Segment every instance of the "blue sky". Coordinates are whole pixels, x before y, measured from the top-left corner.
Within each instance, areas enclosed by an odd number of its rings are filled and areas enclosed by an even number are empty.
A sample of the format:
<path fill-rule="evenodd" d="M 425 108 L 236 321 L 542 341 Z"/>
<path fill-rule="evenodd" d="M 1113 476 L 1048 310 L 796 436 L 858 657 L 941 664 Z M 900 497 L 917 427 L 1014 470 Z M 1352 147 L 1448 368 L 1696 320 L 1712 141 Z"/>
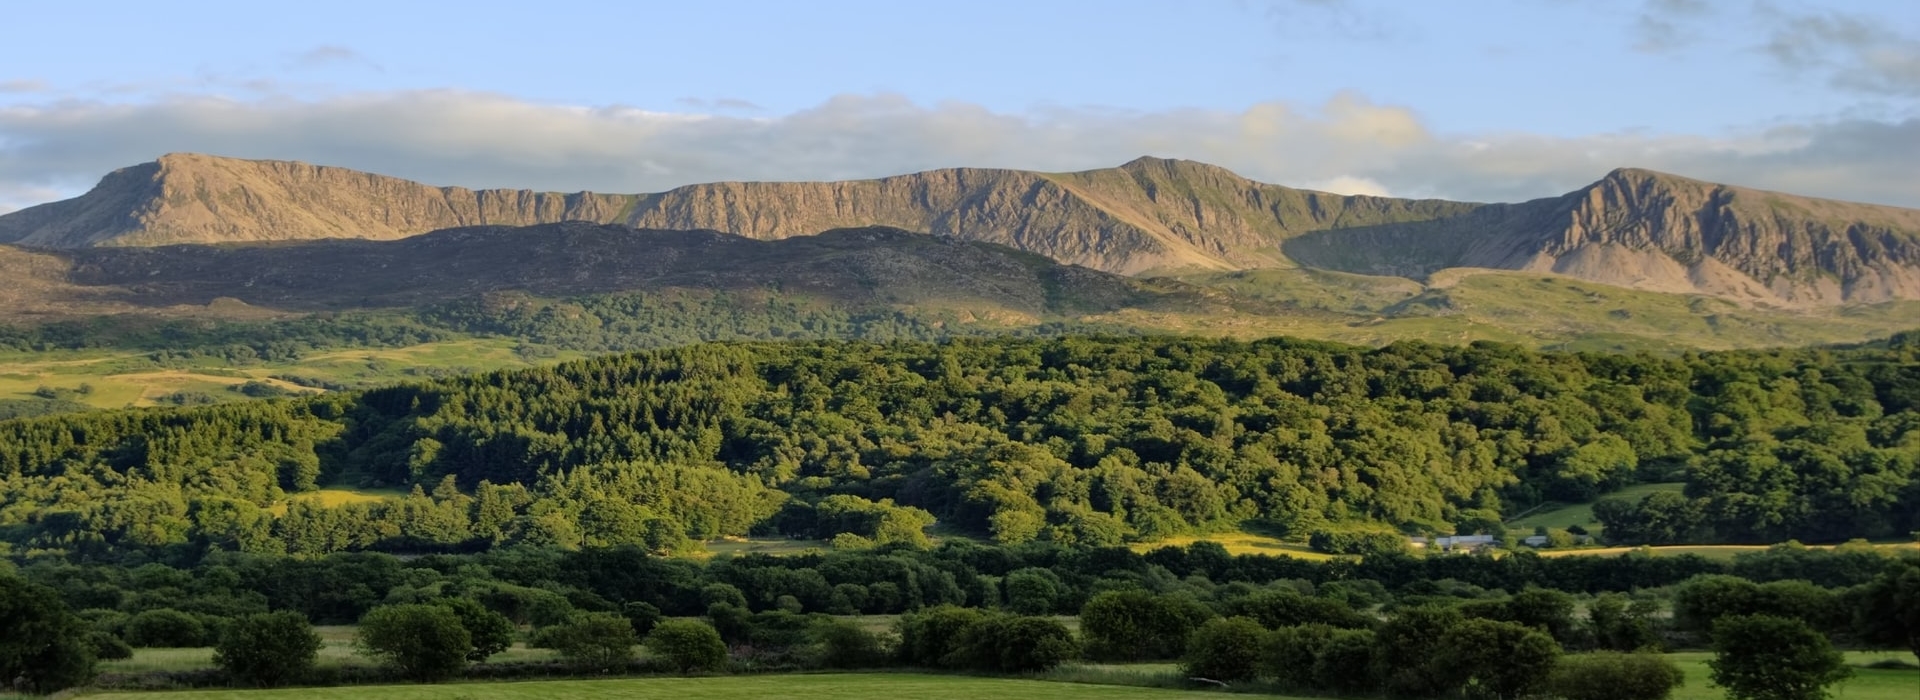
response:
<path fill-rule="evenodd" d="M 709 180 L 859 178 L 954 165 L 1064 170 L 1111 166 L 1143 154 L 1211 161 L 1263 181 L 1359 193 L 1508 201 L 1565 192 L 1622 165 L 1831 197 L 1920 206 L 1920 2 L 1752 0 L 1104 0 L 951 3 L 842 1 L 385 3 L 19 2 L 4 9 L 12 30 L 0 45 L 0 211 L 77 194 L 107 171 L 177 150 L 320 162 L 458 186 L 645 192 Z"/>

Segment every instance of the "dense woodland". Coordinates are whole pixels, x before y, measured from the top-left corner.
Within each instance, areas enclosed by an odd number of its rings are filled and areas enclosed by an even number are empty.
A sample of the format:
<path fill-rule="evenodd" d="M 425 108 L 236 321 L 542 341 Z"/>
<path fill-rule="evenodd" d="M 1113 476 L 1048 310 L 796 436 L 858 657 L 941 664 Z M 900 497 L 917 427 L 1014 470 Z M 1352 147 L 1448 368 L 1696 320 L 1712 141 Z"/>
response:
<path fill-rule="evenodd" d="M 1904 536 L 1919 528 L 1920 370 L 1906 336 L 1875 348 L 1700 353 L 1674 357 L 1536 352 L 1487 342 L 1459 348 L 1406 342 L 1376 349 L 1289 340 L 1073 337 L 1050 339 L 705 344 L 352 393 L 190 408 L 125 410 L 0 421 L 0 538 L 16 549 L 97 553 L 151 547 L 196 546 L 308 556 L 348 550 L 469 551 L 510 543 L 571 548 L 636 544 L 659 553 L 685 549 L 690 541 L 751 534 L 836 539 L 839 546 L 923 542 L 929 525 L 999 541 L 1104 546 L 1258 522 L 1293 536 L 1377 528 L 1411 534 L 1477 530 L 1545 500 L 1588 501 L 1637 482 L 1685 481 L 1686 491 L 1597 506 L 1610 538 L 1624 543 L 1830 541 Z M 330 482 L 413 490 L 406 498 L 333 507 L 286 497 Z"/>

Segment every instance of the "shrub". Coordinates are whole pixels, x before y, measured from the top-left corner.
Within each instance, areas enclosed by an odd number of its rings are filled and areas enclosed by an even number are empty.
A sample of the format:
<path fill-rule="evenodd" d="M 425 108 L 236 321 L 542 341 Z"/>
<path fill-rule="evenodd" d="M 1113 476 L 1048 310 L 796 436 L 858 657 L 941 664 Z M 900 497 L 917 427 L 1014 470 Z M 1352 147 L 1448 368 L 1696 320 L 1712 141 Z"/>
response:
<path fill-rule="evenodd" d="M 467 656 L 473 649 L 470 635 L 461 624 L 458 616 L 451 608 L 430 604 L 383 606 L 369 611 L 361 620 L 355 643 L 360 652 L 392 666 L 405 677 L 428 681 L 439 680 L 455 675 L 467 662 Z"/>
<path fill-rule="evenodd" d="M 1484 619 L 1469 619 L 1448 630 L 1441 638 L 1438 652 L 1431 662 L 1436 665 L 1441 677 L 1451 677 L 1453 686 L 1466 689 L 1469 695 L 1489 695 L 1496 698 L 1515 698 L 1523 696 L 1544 684 L 1561 651 L 1556 642 L 1544 632 L 1517 623 Z"/>
<path fill-rule="evenodd" d="M 659 622 L 645 640 L 646 649 L 682 673 L 717 671 L 723 669 L 727 662 L 727 649 L 719 634 L 711 625 L 695 620 L 676 619 Z"/>
<path fill-rule="evenodd" d="M 1375 689 L 1378 685 L 1372 672 L 1375 635 L 1371 630 L 1334 629 L 1315 657 L 1310 676 L 1315 688 L 1347 694 L 1360 694 Z"/>
<path fill-rule="evenodd" d="M 194 616 L 174 609 L 162 608 L 141 612 L 128 620 L 123 638 L 130 645 L 134 647 L 189 648 L 206 646 L 208 641 L 205 626 Z"/>
<path fill-rule="evenodd" d="M 291 610 L 249 615 L 235 620 L 222 635 L 215 649 L 214 663 L 238 680 L 261 687 L 276 687 L 301 678 L 313 669 L 322 642 L 305 617 Z"/>
<path fill-rule="evenodd" d="M 553 646 L 568 662 L 579 668 L 601 672 L 623 669 L 633 660 L 633 646 L 638 642 L 632 627 L 624 617 L 610 613 L 589 613 L 577 617 L 568 623 L 554 627 Z"/>
<path fill-rule="evenodd" d="M 985 616 L 980 610 L 947 605 L 942 605 L 922 612 L 901 617 L 899 621 L 901 640 L 898 655 L 904 664 L 928 667 L 939 667 L 949 665 L 947 660 L 957 649 L 962 633 L 969 627 L 979 622 Z"/>
<path fill-rule="evenodd" d="M 1564 657 L 1558 661 L 1546 684 L 1549 693 L 1566 700 L 1664 700 L 1684 682 L 1684 674 L 1679 667 L 1657 654 L 1641 653 L 1599 652 Z"/>
<path fill-rule="evenodd" d="M 482 662 L 494 655 L 511 648 L 514 640 L 515 628 L 512 622 L 502 614 L 492 611 L 473 599 L 465 598 L 446 598 L 432 603 L 449 609 L 459 618 L 462 628 L 467 631 L 471 648 L 465 658 L 470 662 Z"/>
<path fill-rule="evenodd" d="M 979 671 L 1005 673 L 1025 673 L 1049 670 L 1074 657 L 1079 650 L 1070 631 L 1051 618 L 997 614 L 983 617 L 961 631 L 954 650 L 946 660 L 947 664 Z"/>
<path fill-rule="evenodd" d="M 1851 671 L 1826 637 L 1801 620 L 1763 615 L 1726 616 L 1714 622 L 1712 635 L 1715 658 L 1708 662 L 1713 683 L 1725 689 L 1732 700 L 1823 700 L 1828 697 L 1827 686 L 1850 677 Z"/>
<path fill-rule="evenodd" d="M 880 665 L 885 659 L 885 651 L 878 636 L 864 629 L 857 623 L 850 620 L 829 618 L 821 621 L 814 626 L 813 635 L 818 645 L 817 664 L 824 667 L 845 669 L 866 668 Z"/>
<path fill-rule="evenodd" d="M 1174 658 L 1184 651 L 1185 640 L 1191 632 L 1214 613 L 1193 599 L 1153 595 L 1143 591 L 1106 591 L 1095 596 L 1082 607 L 1080 614 L 1080 632 L 1088 658 L 1105 660 L 1137 660 Z"/>
<path fill-rule="evenodd" d="M 1187 644 L 1187 651 L 1182 663 L 1182 673 L 1191 678 L 1201 678 L 1224 682 L 1246 680 L 1255 677 L 1265 643 L 1266 630 L 1253 620 L 1242 617 L 1229 617 L 1210 620 L 1195 630 Z"/>
<path fill-rule="evenodd" d="M 97 660 L 119 660 L 131 658 L 133 654 L 133 648 L 120 638 L 108 632 L 97 630 L 88 632 L 87 638 L 88 644 Z"/>

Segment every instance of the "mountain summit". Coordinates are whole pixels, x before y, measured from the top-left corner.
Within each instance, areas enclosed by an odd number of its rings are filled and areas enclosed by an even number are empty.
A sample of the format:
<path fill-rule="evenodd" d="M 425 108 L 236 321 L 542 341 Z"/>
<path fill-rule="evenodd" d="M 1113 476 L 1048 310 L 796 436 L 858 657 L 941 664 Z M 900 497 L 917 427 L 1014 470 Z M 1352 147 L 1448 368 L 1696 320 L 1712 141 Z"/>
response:
<path fill-rule="evenodd" d="M 1141 157 L 1116 168 L 1067 173 L 961 168 L 844 182 L 729 182 L 692 185 L 654 194 L 561 193 L 437 187 L 345 168 L 172 153 L 154 162 L 116 170 L 85 195 L 0 216 L 0 243 L 46 248 L 264 242 L 340 238 L 391 240 L 462 226 L 524 226 L 575 220 L 652 229 L 708 229 L 771 241 L 841 228 L 882 226 L 958 239 L 1001 244 L 1072 264 L 1124 274 L 1303 266 L 1421 278 L 1446 268 L 1471 267 L 1536 271 L 1655 291 L 1698 293 L 1772 305 L 1815 306 L 1920 298 L 1920 210 L 1838 202 L 1721 185 L 1643 170 L 1622 169 L 1568 195 L 1515 204 L 1485 204 L 1328 194 L 1254 182 L 1220 167 L 1189 161 Z"/>

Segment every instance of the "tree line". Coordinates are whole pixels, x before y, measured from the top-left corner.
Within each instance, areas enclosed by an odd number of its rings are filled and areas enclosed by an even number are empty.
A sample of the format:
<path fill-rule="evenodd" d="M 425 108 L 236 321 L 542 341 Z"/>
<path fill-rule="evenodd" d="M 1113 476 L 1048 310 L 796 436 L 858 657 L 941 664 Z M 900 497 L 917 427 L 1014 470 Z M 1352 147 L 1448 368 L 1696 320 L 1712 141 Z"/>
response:
<path fill-rule="evenodd" d="M 1179 661 L 1187 676 L 1231 684 L 1266 683 L 1291 692 L 1506 697 L 1547 689 L 1571 699 L 1566 687 L 1618 688 L 1625 677 L 1660 679 L 1659 661 L 1633 653 L 1682 648 L 1744 647 L 1751 658 L 1781 651 L 1755 639 L 1812 639 L 1815 652 L 1840 644 L 1920 652 L 1920 560 L 1868 548 L 1817 550 L 1787 546 L 1722 562 L 1693 557 L 1568 558 L 1392 555 L 1324 562 L 1228 553 L 1212 542 L 1151 550 L 1067 548 L 1041 542 L 1001 547 L 958 540 L 927 549 L 904 544 L 784 557 L 745 555 L 702 561 L 656 556 L 634 546 L 576 551 L 515 547 L 485 553 L 402 558 L 378 553 L 344 553 L 313 559 L 214 551 L 191 562 L 78 563 L 55 557 L 35 557 L 0 575 L 0 617 L 9 633 L 0 645 L 0 674 L 24 673 L 45 689 L 78 681 L 94 658 L 124 656 L 134 647 L 216 647 L 229 676 L 188 682 L 307 683 L 284 674 L 301 666 L 264 653 L 311 654 L 301 630 L 310 624 L 357 624 L 360 649 L 402 679 L 433 680 L 465 673 L 517 642 L 557 650 L 567 672 L 703 671 L 902 666 L 1000 673 L 1028 673 L 1080 658 L 1102 662 Z M 862 627 L 847 615 L 901 614 L 891 631 Z M 632 648 L 644 638 L 650 658 L 637 661 Z M 1060 615 L 1078 616 L 1077 633 L 1059 624 Z"/>

